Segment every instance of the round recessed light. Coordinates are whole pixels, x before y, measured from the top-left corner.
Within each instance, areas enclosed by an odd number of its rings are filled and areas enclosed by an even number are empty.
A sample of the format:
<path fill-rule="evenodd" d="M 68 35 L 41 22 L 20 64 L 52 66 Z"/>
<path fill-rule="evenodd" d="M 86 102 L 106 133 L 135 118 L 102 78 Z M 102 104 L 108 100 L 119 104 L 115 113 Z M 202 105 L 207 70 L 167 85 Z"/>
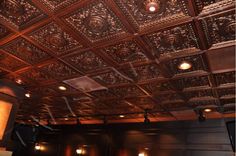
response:
<path fill-rule="evenodd" d="M 146 10 L 149 12 L 153 13 L 157 11 L 158 11 L 158 10 L 160 6 L 160 2 L 157 0 L 148 0 L 146 3 Z"/>
<path fill-rule="evenodd" d="M 87 153 L 86 152 L 83 148 L 79 148 L 75 150 L 77 151 L 75 152 L 79 155 Z"/>
<path fill-rule="evenodd" d="M 59 86 L 58 89 L 64 91 L 68 89 L 64 86 Z"/>
<path fill-rule="evenodd" d="M 25 93 L 25 97 L 30 98 L 31 96 L 31 94 L 29 93 Z"/>
<path fill-rule="evenodd" d="M 187 70 L 191 68 L 193 66 L 188 62 L 184 61 L 181 63 L 179 63 L 181 64 L 177 67 L 182 70 Z"/>
<path fill-rule="evenodd" d="M 122 115 L 119 115 L 120 118 L 124 118 L 126 116 Z"/>
<path fill-rule="evenodd" d="M 139 153 L 138 156 L 145 156 L 145 153 Z"/>
<path fill-rule="evenodd" d="M 63 119 L 66 121 L 68 121 L 70 119 L 66 117 L 66 118 Z"/>
<path fill-rule="evenodd" d="M 203 112 L 211 112 L 213 110 L 209 108 L 207 108 L 203 110 L 205 111 Z"/>

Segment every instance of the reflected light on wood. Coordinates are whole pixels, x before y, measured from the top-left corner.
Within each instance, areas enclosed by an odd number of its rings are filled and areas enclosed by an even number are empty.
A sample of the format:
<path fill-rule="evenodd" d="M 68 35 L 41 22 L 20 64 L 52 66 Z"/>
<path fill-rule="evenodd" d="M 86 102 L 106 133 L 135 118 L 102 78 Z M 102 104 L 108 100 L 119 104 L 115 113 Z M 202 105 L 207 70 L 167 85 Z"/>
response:
<path fill-rule="evenodd" d="M 7 102 L 3 101 L 0 100 L 0 115 L 1 113 L 0 118 L 0 140 L 2 140 L 4 133 L 4 132 L 6 128 L 7 124 L 10 114 L 12 108 L 12 104 Z"/>

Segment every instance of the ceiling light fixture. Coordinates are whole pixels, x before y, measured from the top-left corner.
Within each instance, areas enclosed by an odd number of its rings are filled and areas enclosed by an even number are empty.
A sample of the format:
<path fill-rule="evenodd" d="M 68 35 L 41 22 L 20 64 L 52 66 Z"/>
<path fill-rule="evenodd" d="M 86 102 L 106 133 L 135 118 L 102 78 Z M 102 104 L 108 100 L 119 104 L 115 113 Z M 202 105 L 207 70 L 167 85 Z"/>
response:
<path fill-rule="evenodd" d="M 158 11 L 160 7 L 160 1 L 158 0 L 147 0 L 146 3 L 146 10 L 149 12 L 153 13 Z"/>
<path fill-rule="evenodd" d="M 42 148 L 40 144 L 36 143 L 34 148 L 36 149 L 34 150 L 41 150 L 41 148 Z"/>
<path fill-rule="evenodd" d="M 58 89 L 64 91 L 68 89 L 64 86 L 59 86 Z"/>
<path fill-rule="evenodd" d="M 126 116 L 122 115 L 119 115 L 120 118 L 124 118 Z"/>
<path fill-rule="evenodd" d="M 185 61 L 184 61 L 180 63 L 178 67 L 179 69 L 183 70 L 187 70 L 191 68 L 192 66 L 189 62 Z"/>
<path fill-rule="evenodd" d="M 145 153 L 139 153 L 138 156 L 145 156 Z"/>
<path fill-rule="evenodd" d="M 213 110 L 209 108 L 205 108 L 204 111 L 204 112 L 208 112 L 207 113 L 212 111 Z"/>
<path fill-rule="evenodd" d="M 31 96 L 32 95 L 28 92 L 29 93 L 25 93 L 25 97 L 30 98 Z"/>

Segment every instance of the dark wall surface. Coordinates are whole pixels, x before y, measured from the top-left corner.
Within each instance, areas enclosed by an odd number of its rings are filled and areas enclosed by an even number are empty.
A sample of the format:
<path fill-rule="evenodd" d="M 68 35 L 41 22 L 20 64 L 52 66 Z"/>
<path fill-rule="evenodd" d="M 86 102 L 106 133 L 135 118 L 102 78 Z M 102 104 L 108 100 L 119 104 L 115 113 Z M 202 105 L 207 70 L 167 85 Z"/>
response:
<path fill-rule="evenodd" d="M 33 146 L 28 145 L 28 147 L 18 151 L 13 154 L 16 156 L 28 156 L 26 155 L 35 156 L 76 156 L 76 149 L 80 148 L 86 151 L 85 156 L 138 156 L 138 154 L 142 152 L 146 153 L 146 156 L 234 156 L 225 124 L 225 120 L 208 120 L 205 122 L 200 123 L 197 121 L 169 122 L 144 124 L 130 124 L 96 125 L 59 126 L 54 128 L 58 129 L 58 131 L 40 133 L 38 142 L 45 148 L 41 151 L 35 151 Z"/>

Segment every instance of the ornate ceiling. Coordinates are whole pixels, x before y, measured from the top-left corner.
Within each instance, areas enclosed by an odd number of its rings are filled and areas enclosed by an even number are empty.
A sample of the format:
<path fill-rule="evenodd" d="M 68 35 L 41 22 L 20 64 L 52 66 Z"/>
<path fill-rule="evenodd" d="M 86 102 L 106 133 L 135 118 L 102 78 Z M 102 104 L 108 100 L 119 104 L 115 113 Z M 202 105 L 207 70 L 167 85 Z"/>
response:
<path fill-rule="evenodd" d="M 205 114 L 209 118 L 216 118 L 234 116 L 235 111 L 235 68 L 234 64 L 235 32 L 235 7 L 234 0 L 156 0 L 158 7 L 156 12 L 152 13 L 146 10 L 146 0 L 10 0 L 2 0 L 0 6 L 0 78 L 15 82 L 20 79 L 22 82 L 21 86 L 31 94 L 30 98 L 25 97 L 21 104 L 17 117 L 18 122 L 31 122 L 35 118 L 53 123 L 75 123 L 75 117 L 79 117 L 82 123 L 95 123 L 103 120 L 105 115 L 107 122 L 143 122 L 143 112 L 148 109 L 148 113 L 151 121 L 159 121 L 197 119 L 198 109 L 211 108 L 212 112 Z M 193 66 L 185 71 L 178 68 L 184 60 Z M 58 89 L 59 85 L 67 88 L 63 91 Z M 119 115 L 124 115 L 123 119 Z"/>

